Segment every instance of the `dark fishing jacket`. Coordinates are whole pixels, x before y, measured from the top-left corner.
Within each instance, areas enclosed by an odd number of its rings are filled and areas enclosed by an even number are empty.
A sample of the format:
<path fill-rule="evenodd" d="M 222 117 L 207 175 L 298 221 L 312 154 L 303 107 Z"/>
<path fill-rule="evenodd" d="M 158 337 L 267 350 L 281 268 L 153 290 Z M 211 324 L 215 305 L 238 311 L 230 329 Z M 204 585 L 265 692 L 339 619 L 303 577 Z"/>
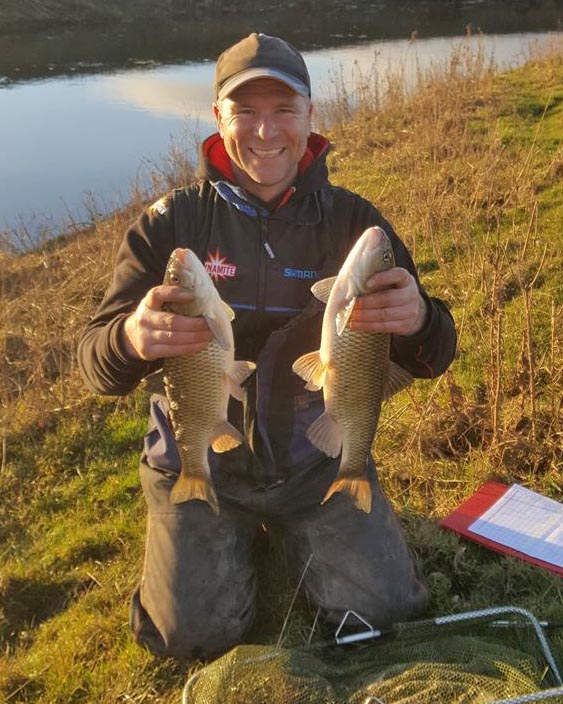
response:
<path fill-rule="evenodd" d="M 376 224 L 385 230 L 392 241 L 397 266 L 405 268 L 418 280 L 415 266 L 404 244 L 373 205 L 350 191 L 330 185 L 325 159 L 330 145 L 321 135 L 312 134 L 293 186 L 283 195 L 273 212 L 235 185 L 229 160 L 219 135 L 213 135 L 203 144 L 196 181 L 187 188 L 176 190 L 148 208 L 128 230 L 119 250 L 111 284 L 96 314 L 88 324 L 78 347 L 79 364 L 88 388 L 97 393 L 123 396 L 135 388 L 143 378 L 160 368 L 161 362 L 130 359 L 121 338 L 124 321 L 151 287 L 161 284 L 169 256 L 174 247 L 189 247 L 199 255 L 214 281 L 221 296 L 237 312 L 233 325 L 236 358 L 255 361 L 258 369 L 245 384 L 246 398 L 244 404 L 231 399 L 228 418 L 246 435 L 247 444 L 221 456 L 209 453 L 213 468 L 234 459 L 252 471 L 258 484 L 269 485 L 296 468 L 302 470 L 319 463 L 325 456 L 308 442 L 305 433 L 309 425 L 323 410 L 322 392 L 306 392 L 303 381 L 290 370 L 295 358 L 320 347 L 323 306 L 311 295 L 310 288 L 315 281 L 336 274 L 353 244 L 366 228 Z M 429 297 L 418 283 L 429 310 L 424 328 L 414 336 L 392 336 L 391 358 L 417 378 L 431 378 L 444 372 L 453 359 L 456 344 L 455 323 L 442 301 Z M 167 420 L 167 407 L 161 396 L 153 399 L 150 431 L 144 443 L 148 463 L 164 469 L 179 469 L 179 456 Z"/>

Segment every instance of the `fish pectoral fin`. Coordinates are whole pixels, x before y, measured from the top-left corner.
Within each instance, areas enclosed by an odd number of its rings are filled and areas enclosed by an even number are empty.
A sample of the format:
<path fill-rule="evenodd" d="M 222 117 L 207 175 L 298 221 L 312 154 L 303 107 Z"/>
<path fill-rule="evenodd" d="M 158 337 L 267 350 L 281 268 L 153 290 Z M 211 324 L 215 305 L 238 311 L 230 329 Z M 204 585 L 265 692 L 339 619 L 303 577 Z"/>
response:
<path fill-rule="evenodd" d="M 191 476 L 182 471 L 172 489 L 170 496 L 171 503 L 176 504 L 182 503 L 196 499 L 206 502 L 217 515 L 219 513 L 218 502 L 214 489 L 206 478 L 201 476 Z"/>
<path fill-rule="evenodd" d="M 214 451 L 218 453 L 222 453 L 238 447 L 242 443 L 244 439 L 241 433 L 232 425 L 228 421 L 224 421 L 216 426 L 210 440 L 210 444 Z"/>
<path fill-rule="evenodd" d="M 228 351 L 231 349 L 231 344 L 229 332 L 226 326 L 231 324 L 222 316 L 220 316 L 205 314 L 203 316 L 215 339 L 223 350 Z"/>
<path fill-rule="evenodd" d="M 226 374 L 228 388 L 231 395 L 242 403 L 244 399 L 244 392 L 241 386 L 246 380 L 256 369 L 256 365 L 254 362 L 246 361 L 236 361 Z"/>
<path fill-rule="evenodd" d="M 338 336 L 341 336 L 345 329 L 350 319 L 357 298 L 355 295 L 344 307 L 340 309 L 336 315 L 336 329 Z"/>
<path fill-rule="evenodd" d="M 343 439 L 341 427 L 335 419 L 329 414 L 325 412 L 316 419 L 309 427 L 307 431 L 307 437 L 311 443 L 328 456 L 335 459 L 341 453 Z"/>
<path fill-rule="evenodd" d="M 333 276 L 321 280 L 315 283 L 311 288 L 312 293 L 317 299 L 326 304 L 328 300 L 333 286 L 335 282 L 337 277 Z"/>
<path fill-rule="evenodd" d="M 345 478 L 337 478 L 330 486 L 321 504 L 325 504 L 334 493 L 343 493 L 349 495 L 353 501 L 355 506 L 366 513 L 370 513 L 371 509 L 372 495 L 371 486 L 367 478 L 355 478 L 351 479 Z"/>
<path fill-rule="evenodd" d="M 235 312 L 226 302 L 221 299 L 220 298 L 223 309 L 229 320 L 229 321 L 233 321 L 235 318 Z"/>
<path fill-rule="evenodd" d="M 229 387 L 229 392 L 233 397 L 242 402 L 244 398 L 244 393 L 241 386 L 256 369 L 256 363 L 249 361 L 235 361 L 230 367 L 226 374 L 228 389 Z"/>
<path fill-rule="evenodd" d="M 407 371 L 395 363 L 391 361 L 389 367 L 387 378 L 383 391 L 383 399 L 385 400 L 407 387 L 414 382 L 414 377 Z"/>
<path fill-rule="evenodd" d="M 292 370 L 304 380 L 307 382 L 306 388 L 311 391 L 316 391 L 323 387 L 325 379 L 326 369 L 326 364 L 323 363 L 320 356 L 320 351 L 317 350 L 301 356 L 292 364 Z"/>

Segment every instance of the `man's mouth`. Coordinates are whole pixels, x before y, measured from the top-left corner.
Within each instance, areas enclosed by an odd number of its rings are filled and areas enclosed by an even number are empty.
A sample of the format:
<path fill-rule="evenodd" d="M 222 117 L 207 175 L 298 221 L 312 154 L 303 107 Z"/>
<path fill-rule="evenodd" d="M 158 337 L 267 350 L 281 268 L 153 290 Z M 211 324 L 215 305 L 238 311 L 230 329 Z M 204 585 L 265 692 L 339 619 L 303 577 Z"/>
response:
<path fill-rule="evenodd" d="M 280 156 L 283 152 L 285 148 L 281 147 L 282 148 L 270 149 L 266 150 L 266 149 L 253 148 L 249 148 L 249 151 L 254 155 L 262 159 L 269 159 L 274 158 Z"/>

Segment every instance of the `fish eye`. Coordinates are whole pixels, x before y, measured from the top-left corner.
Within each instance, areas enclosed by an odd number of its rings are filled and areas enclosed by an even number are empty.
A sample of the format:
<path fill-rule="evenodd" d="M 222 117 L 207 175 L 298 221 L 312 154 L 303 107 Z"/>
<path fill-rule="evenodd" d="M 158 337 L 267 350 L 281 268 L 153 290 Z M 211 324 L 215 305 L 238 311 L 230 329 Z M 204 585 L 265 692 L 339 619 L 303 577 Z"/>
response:
<path fill-rule="evenodd" d="M 180 283 L 180 277 L 176 274 L 171 273 L 169 279 L 171 284 L 174 285 L 179 285 Z"/>
<path fill-rule="evenodd" d="M 390 251 L 385 251 L 383 254 L 383 261 L 387 263 L 387 262 L 391 261 L 392 257 L 392 256 Z"/>

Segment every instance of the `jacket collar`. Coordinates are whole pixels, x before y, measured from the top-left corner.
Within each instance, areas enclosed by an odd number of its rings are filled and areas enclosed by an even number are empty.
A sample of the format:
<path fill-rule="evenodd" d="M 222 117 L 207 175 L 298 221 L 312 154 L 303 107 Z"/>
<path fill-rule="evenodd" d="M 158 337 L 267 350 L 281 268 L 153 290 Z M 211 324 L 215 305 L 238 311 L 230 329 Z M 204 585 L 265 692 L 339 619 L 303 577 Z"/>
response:
<path fill-rule="evenodd" d="M 263 206 L 257 204 L 254 199 L 235 183 L 230 159 L 227 153 L 222 138 L 217 132 L 206 139 L 200 147 L 200 161 L 197 171 L 197 177 L 210 181 L 221 197 L 230 200 L 224 196 L 229 193 L 235 193 L 237 202 L 241 199 L 245 201 L 259 213 Z M 306 150 L 299 164 L 297 177 L 294 183 L 282 197 L 276 209 L 280 209 L 289 201 L 297 197 L 307 195 L 326 185 L 328 173 L 325 161 L 330 148 L 330 142 L 324 137 L 316 133 L 310 133 Z"/>

